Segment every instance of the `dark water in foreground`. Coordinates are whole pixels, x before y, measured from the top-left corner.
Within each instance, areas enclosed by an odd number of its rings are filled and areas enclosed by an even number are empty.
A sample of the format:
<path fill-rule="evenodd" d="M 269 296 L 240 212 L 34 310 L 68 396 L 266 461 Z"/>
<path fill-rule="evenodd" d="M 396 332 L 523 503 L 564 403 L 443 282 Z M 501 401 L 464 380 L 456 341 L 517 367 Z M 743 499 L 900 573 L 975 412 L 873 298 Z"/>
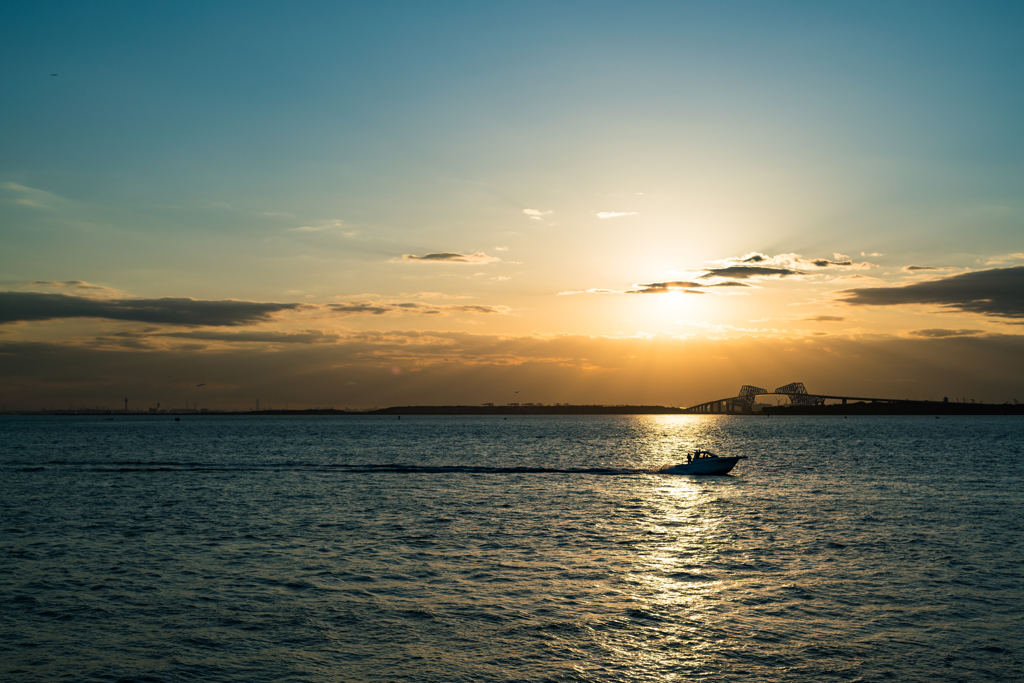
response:
<path fill-rule="evenodd" d="M 0 420 L 0 680 L 108 681 L 1003 681 L 1024 679 L 1024 423 L 1020 418 L 765 418 L 645 416 L 641 417 L 201 418 L 10 418 Z M 749 456 L 729 477 L 697 478 L 648 473 L 696 447 Z"/>

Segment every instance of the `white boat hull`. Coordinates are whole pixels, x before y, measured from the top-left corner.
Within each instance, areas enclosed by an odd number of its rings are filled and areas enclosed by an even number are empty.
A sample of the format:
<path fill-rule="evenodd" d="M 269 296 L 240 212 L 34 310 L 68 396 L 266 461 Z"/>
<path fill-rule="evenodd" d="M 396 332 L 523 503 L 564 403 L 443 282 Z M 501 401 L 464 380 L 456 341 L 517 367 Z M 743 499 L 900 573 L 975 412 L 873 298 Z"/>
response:
<path fill-rule="evenodd" d="M 739 459 L 745 459 L 745 456 L 729 457 L 699 458 L 690 463 L 683 463 L 666 468 L 660 471 L 666 474 L 699 475 L 724 475 L 731 471 Z"/>

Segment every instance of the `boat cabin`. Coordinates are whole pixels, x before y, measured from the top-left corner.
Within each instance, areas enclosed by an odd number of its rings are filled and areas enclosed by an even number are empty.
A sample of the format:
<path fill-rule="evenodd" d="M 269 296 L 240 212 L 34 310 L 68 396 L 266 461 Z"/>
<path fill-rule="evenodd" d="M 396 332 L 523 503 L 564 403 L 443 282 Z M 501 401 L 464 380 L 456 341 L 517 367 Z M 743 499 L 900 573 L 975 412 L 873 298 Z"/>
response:
<path fill-rule="evenodd" d="M 707 451 L 702 451 L 698 449 L 693 452 L 693 454 L 687 454 L 687 462 L 691 463 L 696 460 L 701 459 L 711 459 L 720 457 L 711 452 Z"/>

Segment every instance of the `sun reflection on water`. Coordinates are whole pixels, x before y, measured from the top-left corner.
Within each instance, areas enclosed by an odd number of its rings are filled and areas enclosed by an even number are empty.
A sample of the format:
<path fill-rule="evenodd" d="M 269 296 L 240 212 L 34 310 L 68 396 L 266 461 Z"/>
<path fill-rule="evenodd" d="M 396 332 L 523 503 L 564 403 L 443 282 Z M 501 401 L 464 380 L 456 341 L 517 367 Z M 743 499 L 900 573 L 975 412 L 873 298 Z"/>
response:
<path fill-rule="evenodd" d="M 722 420 L 703 416 L 679 415 L 645 415 L 632 418 L 635 436 L 632 444 L 637 467 L 652 469 L 685 461 L 686 454 L 698 449 L 711 451 L 725 455 L 732 454 L 727 432 Z"/>
<path fill-rule="evenodd" d="M 726 556 L 738 549 L 727 509 L 729 501 L 739 493 L 737 477 L 705 477 L 661 475 L 653 486 L 650 477 L 631 481 L 631 498 L 636 501 L 635 515 L 629 522 L 637 542 L 622 569 L 622 582 L 629 587 L 624 601 L 633 605 L 634 629 L 616 634 L 613 641 L 634 659 L 640 671 L 682 671 L 700 669 L 723 648 L 727 634 L 721 630 L 727 596 L 736 586 L 727 569 L 730 563 Z M 728 443 L 723 437 L 721 421 L 697 416 L 645 416 L 636 418 L 640 446 L 635 453 L 638 467 L 655 468 L 684 461 L 686 453 L 698 449 L 729 453 Z M 659 642 L 657 649 L 645 644 Z M 638 619 L 644 626 L 636 629 Z"/>

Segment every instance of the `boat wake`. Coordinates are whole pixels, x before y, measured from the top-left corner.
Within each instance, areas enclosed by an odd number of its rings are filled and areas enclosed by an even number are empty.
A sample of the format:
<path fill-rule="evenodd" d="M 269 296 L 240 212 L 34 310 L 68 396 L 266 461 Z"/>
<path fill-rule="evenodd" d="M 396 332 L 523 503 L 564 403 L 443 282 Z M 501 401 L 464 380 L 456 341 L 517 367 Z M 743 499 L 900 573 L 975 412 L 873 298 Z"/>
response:
<path fill-rule="evenodd" d="M 618 476 L 625 475 L 665 474 L 673 466 L 668 464 L 655 468 L 637 468 L 603 467 L 592 468 L 572 467 L 566 468 L 531 466 L 422 465 L 395 463 L 374 464 L 308 463 L 241 463 L 223 464 L 196 462 L 156 461 L 87 462 L 49 461 L 42 466 L 33 466 L 29 463 L 13 463 L 15 471 L 26 473 L 69 468 L 84 471 L 115 473 L 236 472 L 266 471 L 270 472 L 301 471 L 363 474 L 474 474 L 489 475 L 512 474 L 569 474 Z"/>
<path fill-rule="evenodd" d="M 366 474 L 467 474 L 492 475 L 525 474 L 565 474 L 611 476 L 644 475 L 665 475 L 678 474 L 672 470 L 680 466 L 671 463 L 652 468 L 594 467 L 590 468 L 578 467 L 503 466 L 455 465 L 419 465 L 399 463 L 374 464 L 306 463 L 243 463 L 222 464 L 184 461 L 129 461 L 98 463 L 93 462 L 50 461 L 33 467 L 30 463 L 12 463 L 14 471 L 25 473 L 43 472 L 50 469 L 76 469 L 82 471 L 128 474 L 133 473 L 171 473 L 198 472 L 219 473 L 264 471 L 271 472 L 296 471 Z"/>
<path fill-rule="evenodd" d="M 429 466 L 394 464 L 381 464 L 379 465 L 344 465 L 334 466 L 328 469 L 357 473 L 439 474 L 576 474 L 599 475 L 625 475 L 656 474 L 665 468 L 649 469 L 625 468 L 582 468 L 516 467 L 458 466 Z"/>

